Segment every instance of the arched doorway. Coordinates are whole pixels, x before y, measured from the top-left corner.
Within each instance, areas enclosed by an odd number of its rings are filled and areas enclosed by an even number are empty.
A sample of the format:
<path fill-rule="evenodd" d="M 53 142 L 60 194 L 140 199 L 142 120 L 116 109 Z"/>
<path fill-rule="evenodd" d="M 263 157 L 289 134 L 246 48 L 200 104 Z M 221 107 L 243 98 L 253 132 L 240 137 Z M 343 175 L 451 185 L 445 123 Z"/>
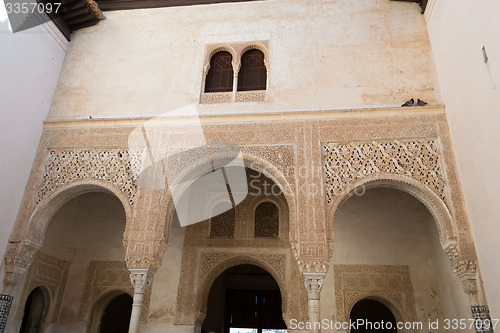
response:
<path fill-rule="evenodd" d="M 396 321 L 394 316 L 390 309 L 382 303 L 373 299 L 364 299 L 357 302 L 353 307 L 350 314 L 350 322 L 358 322 L 358 320 L 362 320 L 366 323 L 350 330 L 351 333 L 379 333 L 377 332 L 393 333 L 397 333 L 396 325 Z"/>
<path fill-rule="evenodd" d="M 45 318 L 48 307 L 48 303 L 41 288 L 37 287 L 30 293 L 26 301 L 24 311 L 21 327 L 19 333 L 33 333 L 42 332 L 43 330 Z"/>
<path fill-rule="evenodd" d="M 416 309 L 422 309 L 431 315 L 430 320 L 441 320 L 441 318 L 469 318 L 469 301 L 456 274 L 450 268 L 449 260 L 442 248 L 435 216 L 424 203 L 411 194 L 396 188 L 382 186 L 372 187 L 356 192 L 345 200 L 337 211 L 333 222 L 335 239 L 332 261 L 335 270 L 342 273 L 335 286 L 338 303 L 347 298 L 349 294 L 356 293 L 365 297 L 372 295 L 384 295 L 385 299 L 395 303 L 395 299 L 404 297 L 406 301 L 400 308 L 401 316 L 410 321 L 421 322 L 428 319 L 419 314 Z M 346 313 L 344 318 L 348 319 L 350 313 Z"/>
<path fill-rule="evenodd" d="M 122 294 L 112 299 L 106 307 L 103 313 L 100 326 L 99 333 L 127 333 L 129 329 L 130 316 L 131 314 L 133 300 L 131 296 L 127 294 Z"/>
<path fill-rule="evenodd" d="M 215 280 L 210 290 L 208 301 L 207 314 L 202 326 L 202 333 L 277 333 L 286 332 L 286 325 L 282 318 L 281 295 L 279 286 L 270 273 L 259 267 L 252 265 L 239 265 L 228 269 Z"/>

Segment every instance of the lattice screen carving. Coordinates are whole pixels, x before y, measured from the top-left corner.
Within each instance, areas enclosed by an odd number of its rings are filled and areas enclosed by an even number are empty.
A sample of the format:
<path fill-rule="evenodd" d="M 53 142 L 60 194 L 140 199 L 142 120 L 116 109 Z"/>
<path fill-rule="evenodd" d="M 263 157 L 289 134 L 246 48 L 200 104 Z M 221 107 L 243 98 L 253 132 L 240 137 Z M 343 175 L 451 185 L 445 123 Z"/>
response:
<path fill-rule="evenodd" d="M 108 150 L 51 150 L 44 165 L 43 178 L 42 182 L 38 190 L 37 204 L 42 200 L 50 193 L 62 185 L 74 180 L 90 178 L 102 180 L 112 184 L 128 196 L 130 204 L 134 203 L 137 186 L 134 180 L 133 170 L 140 170 L 141 162 L 141 152 L 136 152 L 132 153 L 126 150 L 120 149 L 110 149 Z"/>
<path fill-rule="evenodd" d="M 270 202 L 263 202 L 258 205 L 255 210 L 254 231 L 254 237 L 278 237 L 279 233 L 279 212 L 278 208 L 274 203 Z"/>
<path fill-rule="evenodd" d="M 234 237 L 235 217 L 235 210 L 232 208 L 223 213 L 218 215 L 211 218 L 210 223 L 210 237 Z M 230 203 L 220 202 L 216 206 L 212 211 L 219 211 L 223 210 L 228 209 L 227 205 L 231 205 Z"/>
<path fill-rule="evenodd" d="M 445 181 L 441 164 L 441 154 L 437 139 L 414 139 L 410 140 L 398 140 L 344 143 L 328 143 L 323 145 L 325 176 L 326 174 L 326 193 L 328 205 L 350 184 L 361 178 L 380 172 L 408 176 L 426 185 L 441 198 L 445 200 Z"/>

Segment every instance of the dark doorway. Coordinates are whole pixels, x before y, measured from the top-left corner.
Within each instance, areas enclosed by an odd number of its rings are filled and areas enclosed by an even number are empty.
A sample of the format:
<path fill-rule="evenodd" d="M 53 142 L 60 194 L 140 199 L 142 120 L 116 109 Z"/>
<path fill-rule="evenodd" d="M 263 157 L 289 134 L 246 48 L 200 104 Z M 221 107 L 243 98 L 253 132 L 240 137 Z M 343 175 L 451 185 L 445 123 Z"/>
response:
<path fill-rule="evenodd" d="M 355 322 L 359 319 L 364 319 L 367 324 L 362 327 L 356 327 L 355 329 L 351 329 L 351 333 L 373 333 L 377 332 L 392 333 L 397 333 L 395 317 L 392 312 L 382 303 L 378 301 L 370 299 L 364 299 L 355 304 L 351 311 L 350 318 L 351 322 Z"/>
<path fill-rule="evenodd" d="M 202 332 L 228 333 L 245 332 L 251 333 L 282 332 L 287 329 L 282 317 L 281 296 L 278 284 L 268 272 L 256 266 L 250 265 L 240 265 L 228 269 L 215 280 L 210 290 L 207 308 L 207 314 L 202 327 Z"/>
<path fill-rule="evenodd" d="M 46 312 L 46 302 L 42 290 L 38 287 L 33 290 L 27 298 L 24 310 L 24 315 L 22 321 L 21 327 L 19 333 L 35 333 L 42 332 L 43 328 L 45 312 Z"/>
<path fill-rule="evenodd" d="M 131 314 L 133 300 L 132 297 L 127 294 L 122 294 L 122 295 L 115 297 L 107 306 L 104 311 L 101 322 L 100 333 L 127 333 L 129 329 L 130 316 Z"/>

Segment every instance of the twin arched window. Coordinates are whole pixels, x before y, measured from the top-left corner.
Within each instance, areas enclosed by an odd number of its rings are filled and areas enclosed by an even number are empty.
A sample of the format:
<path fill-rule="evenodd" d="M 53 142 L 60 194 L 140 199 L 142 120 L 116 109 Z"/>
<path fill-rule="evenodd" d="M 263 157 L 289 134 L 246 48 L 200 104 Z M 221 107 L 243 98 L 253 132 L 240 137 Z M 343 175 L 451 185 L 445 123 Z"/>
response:
<path fill-rule="evenodd" d="M 267 201 L 261 203 L 255 208 L 254 221 L 254 238 L 279 238 L 279 209 L 274 203 Z M 232 238 L 234 237 L 235 223 L 235 212 L 234 208 L 224 211 L 225 209 L 229 208 L 228 203 L 222 202 L 214 207 L 212 217 L 210 220 L 210 237 L 227 237 Z M 225 212 L 218 214 L 221 211 Z"/>
<path fill-rule="evenodd" d="M 256 49 L 252 49 L 245 52 L 242 57 L 237 86 L 237 91 L 266 90 L 267 73 L 264 61 L 264 53 Z M 214 54 L 210 61 L 210 68 L 207 74 L 205 85 L 205 92 L 229 92 L 233 90 L 233 78 L 232 55 L 226 51 L 221 51 Z"/>
<path fill-rule="evenodd" d="M 225 51 L 217 53 L 213 55 L 210 61 L 210 68 L 207 75 L 206 79 L 205 88 L 205 92 L 224 92 L 233 90 L 233 77 L 232 56 L 229 52 Z"/>

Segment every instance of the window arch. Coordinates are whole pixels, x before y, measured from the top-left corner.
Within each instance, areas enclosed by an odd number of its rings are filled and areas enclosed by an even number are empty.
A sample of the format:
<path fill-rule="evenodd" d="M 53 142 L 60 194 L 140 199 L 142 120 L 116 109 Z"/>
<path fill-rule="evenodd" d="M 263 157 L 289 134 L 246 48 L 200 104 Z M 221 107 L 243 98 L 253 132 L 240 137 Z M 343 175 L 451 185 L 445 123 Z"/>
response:
<path fill-rule="evenodd" d="M 210 61 L 210 68 L 207 74 L 205 85 L 205 92 L 229 92 L 233 90 L 233 77 L 232 56 L 230 52 L 224 51 L 220 51 L 213 55 Z"/>
<path fill-rule="evenodd" d="M 264 54 L 262 51 L 255 49 L 251 49 L 243 54 L 241 60 L 241 67 L 239 72 L 238 81 L 238 91 L 262 90 L 266 90 L 267 78 L 267 72 L 264 61 Z"/>
<path fill-rule="evenodd" d="M 279 234 L 279 209 L 274 203 L 266 201 L 261 203 L 257 206 L 255 210 L 254 231 L 254 237 L 278 238 Z"/>

